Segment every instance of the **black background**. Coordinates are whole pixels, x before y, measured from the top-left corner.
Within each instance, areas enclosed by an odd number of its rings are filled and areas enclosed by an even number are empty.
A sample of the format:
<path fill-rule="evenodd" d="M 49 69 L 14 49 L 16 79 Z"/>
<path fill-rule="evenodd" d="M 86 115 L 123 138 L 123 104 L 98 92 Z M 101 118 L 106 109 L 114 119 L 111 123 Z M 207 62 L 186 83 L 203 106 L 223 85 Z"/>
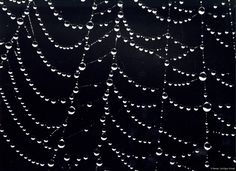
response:
<path fill-rule="evenodd" d="M 98 119 L 104 114 L 102 98 L 90 108 L 82 107 L 73 118 L 69 120 L 69 126 L 65 132 L 66 147 L 58 156 L 55 170 L 69 170 L 63 159 L 64 152 L 74 155 L 82 155 L 91 152 L 100 141 L 101 127 Z M 162 87 L 164 67 L 163 61 L 152 55 L 148 55 L 138 51 L 119 40 L 118 45 L 118 63 L 130 77 L 141 84 L 153 87 Z M 31 78 L 44 94 L 54 98 L 67 97 L 70 93 L 74 80 L 60 77 L 48 71 L 32 48 L 30 40 L 27 39 L 25 30 L 21 28 L 19 41 L 23 51 L 22 54 L 23 60 Z M 165 128 L 178 137 L 196 142 L 203 146 L 205 133 L 203 112 L 185 112 L 166 104 L 165 108 L 166 114 L 164 121 Z M 158 145 L 142 145 L 129 140 L 114 127 L 108 116 L 107 123 L 107 134 L 110 140 L 122 151 L 139 155 L 152 155 L 143 161 L 131 161 L 138 169 L 147 171 L 157 169 L 162 171 L 171 170 L 184 170 L 169 165 L 166 158 L 157 158 L 154 153 Z M 17 84 L 31 110 L 36 116 L 49 124 L 57 124 L 63 122 L 66 116 L 66 105 L 52 105 L 45 102 L 34 94 L 25 81 L 12 52 L 10 52 L 9 58 L 11 67 L 16 75 Z M 82 48 L 70 51 L 58 50 L 51 45 L 40 30 L 32 9 L 31 17 L 36 37 L 42 50 L 49 61 L 63 71 L 73 73 L 80 61 Z M 109 73 L 111 58 L 107 58 L 101 63 L 88 64 L 86 71 L 81 74 L 80 86 L 100 82 L 105 83 L 98 88 L 91 87 L 81 88 L 77 103 L 81 104 L 98 99 L 104 93 L 106 86 L 105 81 Z M 235 73 L 234 53 L 232 48 L 225 48 L 215 41 L 214 37 L 205 31 L 206 51 L 206 62 L 208 67 L 220 72 L 228 72 L 232 75 L 226 80 L 234 83 Z M 129 24 L 135 31 L 144 35 L 160 35 L 166 33 L 167 23 L 159 21 L 139 8 L 130 0 L 124 0 L 124 14 Z M 4 128 L 12 139 L 17 145 L 33 158 L 47 162 L 51 155 L 36 144 L 29 141 L 6 111 L 5 107 L 1 102 L 1 112 L 0 119 Z M 221 85 L 210 75 L 207 80 L 207 86 L 209 98 L 213 105 L 228 103 L 234 104 L 230 110 L 219 110 L 215 108 L 215 112 L 222 113 L 224 119 L 234 124 L 235 118 L 235 91 Z M 49 32 L 61 43 L 75 42 L 84 35 L 84 31 L 73 31 L 65 27 L 53 17 L 46 3 L 42 1 L 36 1 L 41 16 Z M 157 130 L 148 131 L 139 127 L 127 117 L 115 95 L 111 93 L 110 102 L 112 114 L 130 134 L 142 139 L 157 140 Z M 79 0 L 57 1 L 55 3 L 56 8 L 63 13 L 64 18 L 75 23 L 86 23 L 90 15 L 92 2 L 88 0 L 82 4 Z M 217 167 L 233 167 L 232 163 L 224 159 L 217 154 L 215 150 L 220 149 L 231 156 L 235 156 L 235 137 L 222 137 L 218 135 L 210 134 L 210 141 L 213 147 L 209 154 L 209 159 L 212 166 Z M 0 142 L 0 170 L 6 171 L 37 170 L 49 170 L 46 168 L 40 168 L 34 166 L 17 156 L 9 147 L 1 137 Z M 180 25 L 170 24 L 170 33 L 178 40 L 190 46 L 200 45 L 200 17 L 199 15 L 190 22 Z M 168 88 L 169 95 L 182 104 L 192 105 L 203 103 L 203 83 L 198 81 L 187 87 L 172 87 Z M 39 137 L 48 135 L 48 131 L 34 126 L 30 120 L 24 117 L 22 109 L 16 99 L 5 68 L 1 72 L 1 83 L 19 119 L 32 133 Z M 145 93 L 131 85 L 116 73 L 114 83 L 127 99 L 140 103 L 156 103 L 160 105 L 160 94 L 154 95 L 149 93 Z M 202 71 L 201 60 L 201 54 L 199 50 L 189 56 L 171 64 L 184 71 L 198 73 Z M 102 159 L 104 163 L 101 170 L 127 170 L 106 144 L 102 146 Z M 113 47 L 115 34 L 113 31 L 111 36 L 91 49 L 85 59 L 87 63 L 107 53 Z M 4 12 L 0 10 L 0 38 L 6 41 L 10 39 L 17 26 L 16 22 L 9 19 Z M 161 136 L 163 149 L 170 154 L 180 154 L 184 152 L 194 150 Z M 196 170 L 204 170 L 205 153 L 202 147 L 200 147 L 200 153 L 193 156 L 191 160 L 184 159 L 180 162 Z M 152 110 L 146 109 L 133 110 L 136 114 L 148 123 L 158 124 L 160 107 Z M 206 23 L 216 30 L 222 31 L 230 28 L 229 18 L 215 20 L 206 16 Z M 230 132 L 224 125 L 216 121 L 211 112 L 209 118 L 209 129 Z M 82 162 L 78 167 L 71 170 L 95 170 L 95 163 L 96 159 L 93 157 L 86 162 Z M 220 14 L 225 12 L 229 9 L 225 7 L 214 10 L 211 5 L 222 2 L 217 0 L 205 3 L 206 11 Z M 101 36 L 114 26 L 107 28 L 101 28 L 95 27 L 91 34 L 91 42 Z M 184 76 L 174 73 L 169 67 L 167 79 L 173 82 L 180 82 L 186 80 Z M 151 48 L 165 47 L 165 39 L 151 43 L 134 39 L 139 43 Z M 101 23 L 115 18 L 118 11 L 116 7 L 112 13 L 101 17 L 95 17 L 94 22 Z M 10 2 L 6 5 L 19 17 L 24 7 Z M 172 43 L 169 54 L 170 58 L 184 52 L 180 48 Z M 192 0 L 185 2 L 185 8 L 198 10 L 199 1 Z M 144 2 L 151 6 L 160 9 L 162 4 L 167 4 L 167 1 Z M 171 14 L 173 18 L 179 19 L 186 17 L 172 10 Z M 116 1 L 112 1 L 107 5 L 102 6 L 99 10 L 114 5 Z M 60 130 L 51 138 L 54 142 L 60 135 Z M 80 130 L 91 126 L 89 133 L 84 133 Z M 127 35 L 126 31 L 121 28 L 122 34 Z M 232 41 L 222 37 L 227 41 L 232 45 Z M 1 45 L 1 54 L 5 52 Z M 29 22 L 25 20 L 28 27 Z"/>

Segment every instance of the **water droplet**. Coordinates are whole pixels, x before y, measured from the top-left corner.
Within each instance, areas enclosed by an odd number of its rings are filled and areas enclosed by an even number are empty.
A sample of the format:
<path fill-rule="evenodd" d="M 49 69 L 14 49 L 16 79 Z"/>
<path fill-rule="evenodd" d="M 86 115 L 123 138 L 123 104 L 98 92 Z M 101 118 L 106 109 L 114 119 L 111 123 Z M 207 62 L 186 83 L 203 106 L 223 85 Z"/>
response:
<path fill-rule="evenodd" d="M 84 50 L 88 51 L 90 49 L 90 45 L 88 44 L 87 43 L 84 47 Z"/>
<path fill-rule="evenodd" d="M 205 81 L 207 78 L 207 74 L 205 72 L 201 72 L 199 75 L 199 80 L 201 81 Z"/>
<path fill-rule="evenodd" d="M 2 54 L 1 57 L 2 62 L 3 61 L 7 60 L 7 54 Z"/>
<path fill-rule="evenodd" d="M 100 159 L 102 158 L 98 158 L 96 164 L 96 166 L 101 167 L 103 164 L 102 160 Z"/>
<path fill-rule="evenodd" d="M 97 10 L 97 4 L 94 4 L 92 7 L 93 10 Z"/>
<path fill-rule="evenodd" d="M 204 149 L 208 151 L 213 147 L 211 145 L 208 141 L 204 143 Z"/>
<path fill-rule="evenodd" d="M 113 63 L 111 66 L 111 68 L 113 71 L 117 70 L 118 66 L 117 67 L 117 63 Z"/>
<path fill-rule="evenodd" d="M 166 39 L 170 39 L 170 33 L 166 33 Z"/>
<path fill-rule="evenodd" d="M 121 8 L 123 7 L 123 2 L 122 1 L 118 1 L 117 6 Z"/>
<path fill-rule="evenodd" d="M 166 60 L 164 63 L 164 64 L 166 67 L 169 66 L 170 63 L 169 60 Z"/>
<path fill-rule="evenodd" d="M 205 13 L 205 8 L 204 7 L 200 7 L 198 10 L 198 12 L 201 16 L 202 15 Z"/>
<path fill-rule="evenodd" d="M 7 49 L 11 49 L 12 47 L 12 43 L 11 42 L 7 42 L 6 44 L 5 42 L 5 48 Z"/>
<path fill-rule="evenodd" d="M 210 112 L 212 107 L 211 103 L 207 102 L 205 102 L 202 107 L 204 112 Z"/>
<path fill-rule="evenodd" d="M 123 12 L 121 11 L 119 11 L 118 14 L 118 18 L 122 19 L 124 16 Z"/>
<path fill-rule="evenodd" d="M 208 168 L 209 168 L 210 164 L 209 165 L 209 161 L 206 161 L 205 163 L 205 167 Z"/>
<path fill-rule="evenodd" d="M 61 149 L 65 147 L 65 143 L 64 139 L 60 139 L 58 143 L 58 148 L 60 148 Z"/>
<path fill-rule="evenodd" d="M 37 41 L 33 41 L 32 44 L 32 46 L 36 48 L 37 46 L 38 48 L 38 42 Z"/>
<path fill-rule="evenodd" d="M 170 160 L 170 165 L 174 165 L 175 163 L 175 161 L 172 157 Z"/>
<path fill-rule="evenodd" d="M 106 82 L 107 86 L 109 86 L 109 87 L 113 85 L 113 80 L 109 78 Z"/>
<path fill-rule="evenodd" d="M 99 156 L 100 154 L 100 150 L 97 148 L 95 149 L 93 154 L 95 155 L 93 156 Z"/>
<path fill-rule="evenodd" d="M 92 107 L 92 102 L 88 102 L 90 103 L 87 103 L 87 107 L 90 108 Z"/>
<path fill-rule="evenodd" d="M 84 71 L 86 68 L 86 64 L 83 62 L 82 61 L 79 65 L 79 69 L 80 71 Z"/>
<path fill-rule="evenodd" d="M 64 156 L 64 160 L 67 161 L 71 160 L 70 159 L 69 153 L 68 155 L 67 152 Z"/>
<path fill-rule="evenodd" d="M 116 32 L 118 32 L 120 29 L 119 25 L 115 25 L 114 30 Z"/>
<path fill-rule="evenodd" d="M 24 22 L 23 18 L 18 18 L 17 21 L 18 26 L 19 25 L 23 25 L 24 23 Z"/>
<path fill-rule="evenodd" d="M 104 141 L 108 140 L 107 139 L 106 132 L 103 132 L 101 136 L 101 140 Z"/>
<path fill-rule="evenodd" d="M 69 27 L 70 25 L 69 21 L 64 21 L 64 25 L 65 27 Z"/>
<path fill-rule="evenodd" d="M 114 47 L 111 51 L 112 56 L 113 55 L 116 55 L 117 53 L 116 47 L 115 49 Z"/>
<path fill-rule="evenodd" d="M 94 25 L 95 24 L 91 21 L 88 21 L 87 25 L 86 23 L 86 28 L 89 30 L 93 29 Z"/>
<path fill-rule="evenodd" d="M 168 94 L 165 92 L 163 92 L 162 95 L 162 99 L 167 99 L 168 98 Z"/>
<path fill-rule="evenodd" d="M 163 150 L 159 147 L 158 146 L 156 153 L 157 156 L 161 156 L 163 152 Z"/>
<path fill-rule="evenodd" d="M 77 78 L 75 79 L 79 78 L 80 74 L 79 70 L 78 72 L 77 70 L 74 74 L 74 78 Z"/>
<path fill-rule="evenodd" d="M 68 110 L 68 114 L 71 115 L 75 114 L 76 109 L 75 108 L 74 106 L 70 106 Z"/>
<path fill-rule="evenodd" d="M 47 167 L 53 167 L 55 162 L 54 161 L 52 158 L 51 161 L 50 159 L 47 165 L 49 166 Z"/>

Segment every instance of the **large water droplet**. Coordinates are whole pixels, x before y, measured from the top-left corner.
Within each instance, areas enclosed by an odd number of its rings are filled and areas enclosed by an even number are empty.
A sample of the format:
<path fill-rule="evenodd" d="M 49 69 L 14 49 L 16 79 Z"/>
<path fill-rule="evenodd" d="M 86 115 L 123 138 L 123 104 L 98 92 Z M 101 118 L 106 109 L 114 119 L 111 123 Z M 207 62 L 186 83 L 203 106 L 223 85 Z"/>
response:
<path fill-rule="evenodd" d="M 118 66 L 117 67 L 117 63 L 113 63 L 111 66 L 111 68 L 113 71 L 117 70 Z"/>
<path fill-rule="evenodd" d="M 12 43 L 11 42 L 7 42 L 6 44 L 5 42 L 5 48 L 9 50 L 10 49 L 12 48 Z"/>
<path fill-rule="evenodd" d="M 74 106 L 70 106 L 68 110 L 68 114 L 71 115 L 75 114 L 76 109 L 75 108 Z"/>
<path fill-rule="evenodd" d="M 200 7 L 198 10 L 198 12 L 201 16 L 202 15 L 205 13 L 205 8 L 204 7 Z"/>
<path fill-rule="evenodd" d="M 58 148 L 62 148 L 61 149 L 65 147 L 65 143 L 64 139 L 60 139 L 58 143 Z"/>
<path fill-rule="evenodd" d="M 204 149 L 208 151 L 209 150 L 213 147 L 211 145 L 208 141 L 204 143 Z"/>
<path fill-rule="evenodd" d="M 117 53 L 116 47 L 115 49 L 114 47 L 111 51 L 112 56 L 113 55 L 116 55 Z"/>
<path fill-rule="evenodd" d="M 113 85 L 113 80 L 112 79 L 108 79 L 106 82 L 107 86 L 109 86 L 109 87 Z"/>
<path fill-rule="evenodd" d="M 96 166 L 101 167 L 103 164 L 102 160 L 100 159 L 102 158 L 98 158 L 96 164 Z"/>
<path fill-rule="evenodd" d="M 174 165 L 175 163 L 175 161 L 172 157 L 170 160 L 170 165 Z"/>
<path fill-rule="evenodd" d="M 210 164 L 209 165 L 209 161 L 206 161 L 205 163 L 205 167 L 208 168 L 209 168 Z"/>
<path fill-rule="evenodd" d="M 1 57 L 2 62 L 3 61 L 7 60 L 7 54 L 2 54 Z"/>
<path fill-rule="evenodd" d="M 67 152 L 64 156 L 64 160 L 67 161 L 71 160 L 70 159 L 69 153 L 68 155 Z"/>
<path fill-rule="evenodd" d="M 93 29 L 94 25 L 95 24 L 91 21 L 88 21 L 87 25 L 86 23 L 86 28 L 89 30 Z"/>
<path fill-rule="evenodd" d="M 19 25 L 23 25 L 24 23 L 24 22 L 23 18 L 18 18 L 17 21 L 18 26 Z"/>
<path fill-rule="evenodd" d="M 119 11 L 118 14 L 118 18 L 122 19 L 124 17 L 124 13 L 121 11 Z"/>
<path fill-rule="evenodd" d="M 93 154 L 95 155 L 93 156 L 99 156 L 100 154 L 100 150 L 97 148 L 95 149 Z"/>
<path fill-rule="evenodd" d="M 86 64 L 83 62 L 82 61 L 79 65 L 79 69 L 80 71 L 84 71 L 86 68 Z"/>
<path fill-rule="evenodd" d="M 33 41 L 32 44 L 32 46 L 36 48 L 37 46 L 38 48 L 38 42 L 37 41 Z"/>
<path fill-rule="evenodd" d="M 168 94 L 165 92 L 163 92 L 162 95 L 162 99 L 167 99 L 168 98 Z"/>
<path fill-rule="evenodd" d="M 121 8 L 123 7 L 123 2 L 122 1 L 118 1 L 117 6 Z"/>
<path fill-rule="evenodd" d="M 201 72 L 199 75 L 199 80 L 201 81 L 205 81 L 207 78 L 207 74 L 205 72 Z"/>
<path fill-rule="evenodd" d="M 51 160 L 49 160 L 48 164 L 47 162 L 48 167 L 53 167 L 55 162 L 54 161 L 52 158 Z"/>
<path fill-rule="evenodd" d="M 161 156 L 163 152 L 163 150 L 159 147 L 158 146 L 156 153 L 157 156 Z"/>
<path fill-rule="evenodd" d="M 206 112 L 210 112 L 212 107 L 211 103 L 207 102 L 205 102 L 202 107 L 203 111 Z"/>

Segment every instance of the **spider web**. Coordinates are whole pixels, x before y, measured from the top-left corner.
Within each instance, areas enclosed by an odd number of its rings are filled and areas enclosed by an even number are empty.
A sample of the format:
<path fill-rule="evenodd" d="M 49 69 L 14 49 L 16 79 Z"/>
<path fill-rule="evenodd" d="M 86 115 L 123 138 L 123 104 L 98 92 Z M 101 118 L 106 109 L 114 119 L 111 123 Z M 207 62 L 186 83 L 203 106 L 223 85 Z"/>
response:
<path fill-rule="evenodd" d="M 236 53 L 235 42 L 235 4 L 229 0 L 201 1 L 164 1 L 152 2 L 141 0 L 114 1 L 110 0 L 53 1 L 49 0 L 39 1 L 12 0 L 6 1 L 1 0 L 0 26 L 1 34 L 0 42 L 1 58 L 0 62 L 1 80 L 0 92 L 1 96 L 1 142 L 3 146 L 1 156 L 2 170 L 85 170 L 210 170 L 235 169 L 235 134 L 234 83 L 235 73 L 234 69 Z"/>

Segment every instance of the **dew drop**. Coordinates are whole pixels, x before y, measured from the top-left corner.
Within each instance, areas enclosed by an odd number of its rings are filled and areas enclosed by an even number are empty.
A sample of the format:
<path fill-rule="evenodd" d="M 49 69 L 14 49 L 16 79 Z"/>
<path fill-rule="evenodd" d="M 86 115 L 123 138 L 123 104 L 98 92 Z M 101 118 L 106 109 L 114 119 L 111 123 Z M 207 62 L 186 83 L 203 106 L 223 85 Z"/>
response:
<path fill-rule="evenodd" d="M 121 11 L 119 11 L 118 14 L 118 18 L 122 19 L 124 16 L 123 12 Z"/>
<path fill-rule="evenodd" d="M 18 18 L 17 21 L 18 26 L 19 25 L 23 25 L 24 23 L 24 22 L 23 18 Z"/>
<path fill-rule="evenodd" d="M 156 153 L 157 156 L 161 156 L 163 152 L 163 150 L 159 147 L 158 146 Z"/>
<path fill-rule="evenodd" d="M 213 147 L 211 145 L 208 141 L 204 143 L 204 149 L 208 151 Z"/>
<path fill-rule="evenodd" d="M 79 65 L 79 69 L 80 71 L 84 71 L 86 68 L 86 64 L 83 62 L 82 61 Z"/>
<path fill-rule="evenodd" d="M 32 45 L 34 48 L 38 47 L 38 42 L 37 41 L 33 41 L 32 44 Z"/>
<path fill-rule="evenodd" d="M 64 139 L 60 139 L 58 143 L 58 148 L 60 148 L 61 149 L 65 147 L 65 143 Z"/>
<path fill-rule="evenodd" d="M 163 92 L 162 95 L 162 99 L 167 99 L 168 98 L 168 94 L 165 92 Z"/>
<path fill-rule="evenodd" d="M 48 167 L 53 167 L 54 165 L 54 160 L 52 159 L 47 163 Z"/>
<path fill-rule="evenodd" d="M 68 110 L 68 114 L 71 115 L 75 114 L 76 109 L 75 108 L 74 106 L 70 106 Z"/>
<path fill-rule="evenodd" d="M 113 55 L 116 55 L 117 53 L 116 47 L 115 49 L 114 47 L 111 51 L 112 56 Z"/>
<path fill-rule="evenodd" d="M 205 72 L 201 72 L 199 75 L 199 80 L 202 81 L 206 81 L 207 77 L 207 74 Z"/>
<path fill-rule="evenodd" d="M 5 42 L 5 48 L 9 50 L 10 49 L 12 48 L 12 43 L 11 42 L 7 42 L 6 44 Z"/>
<path fill-rule="evenodd" d="M 205 167 L 208 168 L 209 168 L 210 164 L 209 165 L 209 161 L 206 161 L 205 163 Z"/>
<path fill-rule="evenodd" d="M 113 80 L 112 79 L 108 79 L 106 82 L 107 86 L 109 86 L 109 87 L 113 85 Z"/>
<path fill-rule="evenodd" d="M 64 156 L 64 161 L 69 161 L 70 159 L 69 153 L 68 155 L 67 152 Z"/>
<path fill-rule="evenodd" d="M 203 111 L 206 112 L 210 112 L 212 107 L 211 103 L 207 102 L 205 102 L 202 107 Z"/>
<path fill-rule="evenodd" d="M 123 6 L 123 2 L 122 1 L 118 1 L 117 5 L 118 5 L 119 8 L 122 8 Z"/>
<path fill-rule="evenodd" d="M 198 12 L 201 16 L 202 15 L 205 13 L 205 8 L 204 7 L 200 7 L 198 10 Z"/>
<path fill-rule="evenodd" d="M 95 24 L 91 21 L 88 21 L 87 25 L 86 23 L 86 28 L 89 30 L 93 29 L 94 25 Z"/>
<path fill-rule="evenodd" d="M 102 158 L 98 158 L 97 163 L 96 161 L 96 166 L 101 167 L 103 164 L 102 160 L 100 159 Z"/>
<path fill-rule="evenodd" d="M 117 63 L 113 63 L 111 66 L 111 68 L 113 71 L 117 70 L 118 66 L 117 67 Z"/>
<path fill-rule="evenodd" d="M 2 54 L 1 57 L 2 62 L 3 61 L 7 60 L 7 54 Z"/>
<path fill-rule="evenodd" d="M 96 148 L 93 153 L 95 157 L 96 156 L 99 156 L 100 154 L 100 150 L 97 148 Z"/>

